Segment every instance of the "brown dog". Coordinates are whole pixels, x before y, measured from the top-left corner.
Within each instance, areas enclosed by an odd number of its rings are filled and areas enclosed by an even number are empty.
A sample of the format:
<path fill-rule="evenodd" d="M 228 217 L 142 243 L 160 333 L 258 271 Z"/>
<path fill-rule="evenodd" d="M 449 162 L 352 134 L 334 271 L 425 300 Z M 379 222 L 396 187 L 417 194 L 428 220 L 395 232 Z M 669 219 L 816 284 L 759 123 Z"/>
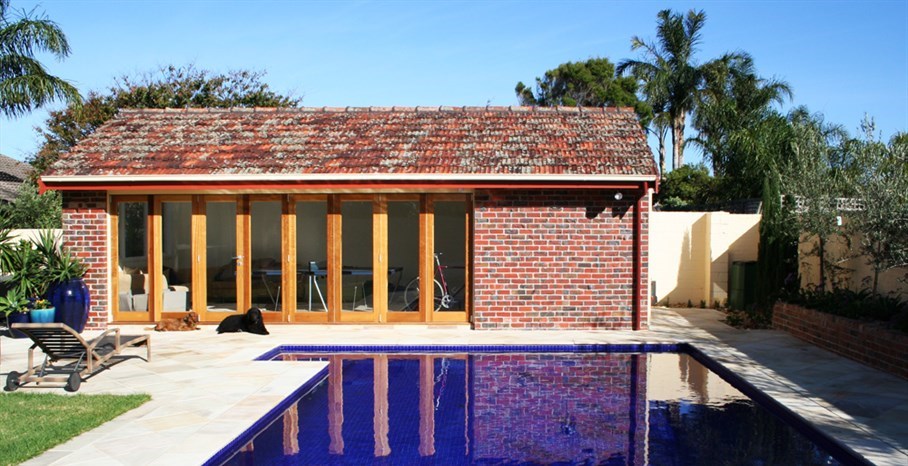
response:
<path fill-rule="evenodd" d="M 183 331 L 200 330 L 197 325 L 200 319 L 197 313 L 191 311 L 181 318 L 164 319 L 157 323 L 153 330 L 157 331 Z"/>

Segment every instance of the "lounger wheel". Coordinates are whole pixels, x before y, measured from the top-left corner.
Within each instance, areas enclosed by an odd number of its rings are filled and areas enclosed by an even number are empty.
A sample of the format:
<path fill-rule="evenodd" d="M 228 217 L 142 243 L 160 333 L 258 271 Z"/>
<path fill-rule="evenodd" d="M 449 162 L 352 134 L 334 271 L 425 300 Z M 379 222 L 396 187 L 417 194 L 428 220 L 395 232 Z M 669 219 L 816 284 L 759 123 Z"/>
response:
<path fill-rule="evenodd" d="M 69 375 L 66 385 L 64 387 L 65 390 L 69 392 L 77 392 L 81 385 L 81 377 L 79 373 L 73 373 Z"/>
<path fill-rule="evenodd" d="M 9 371 L 5 387 L 5 391 L 9 391 L 10 392 L 14 391 L 18 389 L 20 385 L 19 379 L 20 375 L 17 371 Z"/>

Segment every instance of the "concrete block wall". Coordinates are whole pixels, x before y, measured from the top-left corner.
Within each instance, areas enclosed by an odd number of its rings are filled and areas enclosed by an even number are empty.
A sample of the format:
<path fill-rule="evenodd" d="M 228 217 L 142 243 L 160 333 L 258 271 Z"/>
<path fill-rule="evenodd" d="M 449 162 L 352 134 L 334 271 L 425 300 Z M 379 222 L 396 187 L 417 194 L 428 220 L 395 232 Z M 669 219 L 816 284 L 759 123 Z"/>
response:
<path fill-rule="evenodd" d="M 826 260 L 837 265 L 836 270 L 826 269 L 826 289 L 845 288 L 856 291 L 872 289 L 874 271 L 872 259 L 860 253 L 861 236 L 857 234 L 847 237 L 841 235 L 847 231 L 850 220 L 848 216 L 842 216 L 842 224 L 839 233 L 828 237 L 825 249 Z M 817 254 L 818 241 L 815 236 L 802 235 L 799 244 L 799 271 L 802 289 L 817 287 L 820 283 L 819 258 Z M 908 267 L 901 267 L 884 271 L 878 276 L 877 292 L 883 295 L 901 296 L 903 299 L 908 298 Z"/>
<path fill-rule="evenodd" d="M 753 261 L 757 260 L 760 214 L 733 214 L 725 212 L 652 212 L 650 224 L 651 248 L 650 274 L 655 285 L 654 295 L 656 303 L 685 304 L 690 301 L 693 306 L 699 306 L 702 300 L 709 307 L 717 301 L 722 305 L 727 301 L 729 289 L 729 270 L 734 261 Z"/>
<path fill-rule="evenodd" d="M 631 329 L 633 325 L 634 233 L 634 196 L 625 193 L 622 200 L 616 201 L 613 192 L 596 190 L 582 191 L 497 190 L 476 193 L 474 199 L 474 280 L 473 321 L 475 329 Z M 648 328 L 649 316 L 647 261 L 648 249 L 649 196 L 644 196 L 641 214 L 641 272 L 639 294 L 642 329 Z"/>
<path fill-rule="evenodd" d="M 62 210 L 63 240 L 66 247 L 89 267 L 84 280 L 90 292 L 91 306 L 86 329 L 106 329 L 109 319 L 108 290 L 108 261 L 107 246 L 108 242 L 107 203 L 107 192 L 70 192 L 62 191 L 63 203 Z"/>

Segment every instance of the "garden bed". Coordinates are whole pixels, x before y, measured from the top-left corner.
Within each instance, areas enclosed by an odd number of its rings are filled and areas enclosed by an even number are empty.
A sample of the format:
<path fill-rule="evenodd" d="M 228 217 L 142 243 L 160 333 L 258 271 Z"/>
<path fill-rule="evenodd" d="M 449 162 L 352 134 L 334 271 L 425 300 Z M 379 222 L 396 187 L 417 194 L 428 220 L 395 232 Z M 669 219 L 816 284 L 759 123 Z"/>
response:
<path fill-rule="evenodd" d="M 781 302 L 774 305 L 772 322 L 773 328 L 783 330 L 797 338 L 867 365 L 908 379 L 908 334 L 886 328 L 885 324 L 877 322 L 867 322 L 825 313 L 788 303 Z"/>

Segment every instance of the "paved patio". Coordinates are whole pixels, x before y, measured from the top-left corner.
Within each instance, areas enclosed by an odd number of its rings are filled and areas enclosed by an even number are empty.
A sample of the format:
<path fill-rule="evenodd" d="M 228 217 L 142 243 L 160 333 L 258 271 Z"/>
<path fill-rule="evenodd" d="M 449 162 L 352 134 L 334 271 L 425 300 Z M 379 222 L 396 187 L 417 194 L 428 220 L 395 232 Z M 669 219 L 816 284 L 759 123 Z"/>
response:
<path fill-rule="evenodd" d="M 779 331 L 738 331 L 719 322 L 723 314 L 711 310 L 655 308 L 652 329 L 645 332 L 473 331 L 463 326 L 396 325 L 392 326 L 269 326 L 272 335 L 233 334 L 217 335 L 211 325 L 193 333 L 154 333 L 152 363 L 130 358 L 84 382 L 79 393 L 150 393 L 154 400 L 139 408 L 51 450 L 26 464 L 43 465 L 162 465 L 203 463 L 324 366 L 319 362 L 255 362 L 251 359 L 280 344 L 435 344 L 656 343 L 688 342 L 878 465 L 908 465 L 908 381 L 862 365 L 801 342 Z M 3 382 L 9 370 L 24 370 L 29 341 L 3 338 L 0 371 Z M 121 326 L 124 334 L 147 333 L 144 326 Z M 66 393 L 62 389 L 22 388 L 21 390 Z M 142 355 L 145 349 L 135 349 L 129 354 Z"/>

